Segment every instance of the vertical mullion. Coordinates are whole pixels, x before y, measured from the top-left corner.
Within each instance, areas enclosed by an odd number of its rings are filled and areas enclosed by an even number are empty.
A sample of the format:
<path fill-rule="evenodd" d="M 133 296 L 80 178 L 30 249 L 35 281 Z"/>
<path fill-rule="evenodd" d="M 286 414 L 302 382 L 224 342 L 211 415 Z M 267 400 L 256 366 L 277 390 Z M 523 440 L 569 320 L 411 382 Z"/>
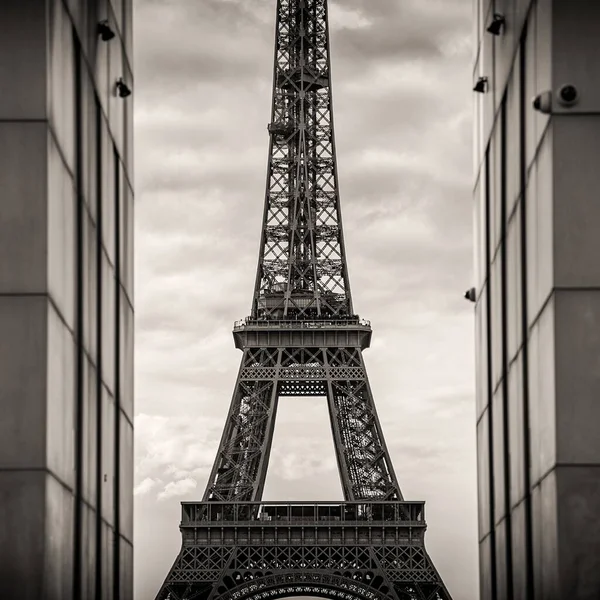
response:
<path fill-rule="evenodd" d="M 119 600 L 120 596 L 120 476 L 120 417 L 121 413 L 120 372 L 121 340 L 120 331 L 121 320 L 120 315 L 120 302 L 121 262 L 120 258 L 121 244 L 120 236 L 121 228 L 120 210 L 122 198 L 120 192 L 120 161 L 115 148 L 113 155 L 114 161 L 115 225 L 115 354 L 115 441 L 114 464 L 114 524 L 113 577 L 113 600 Z"/>
<path fill-rule="evenodd" d="M 96 294 L 97 316 L 96 328 L 97 328 L 96 402 L 97 406 L 96 439 L 96 538 L 96 582 L 95 589 L 96 599 L 100 600 L 102 596 L 102 502 L 103 477 L 102 458 L 103 408 L 102 385 L 102 350 L 103 304 L 102 300 L 103 284 L 102 258 L 103 254 L 103 204 L 102 195 L 103 191 L 102 172 L 103 163 L 102 122 L 102 113 L 98 98 L 96 98 L 96 168 L 97 174 L 96 181 L 97 215 L 96 244 L 97 248 L 96 257 L 96 275 L 97 279 Z"/>
<path fill-rule="evenodd" d="M 531 448 L 529 422 L 529 378 L 528 345 L 527 256 L 527 225 L 526 210 L 527 194 L 526 123 L 526 114 L 525 110 L 526 102 L 526 41 L 529 19 L 524 24 L 522 37 L 520 41 L 520 92 L 519 97 L 520 143 L 520 179 L 521 197 L 520 208 L 521 225 L 520 229 L 521 265 L 521 295 L 522 309 L 521 313 L 522 355 L 523 430 L 524 456 L 525 518 L 526 572 L 527 600 L 534 600 L 535 585 L 533 574 L 533 538 L 531 484 Z"/>
<path fill-rule="evenodd" d="M 510 431 L 509 415 L 508 362 L 508 335 L 507 290 L 508 286 L 507 277 L 507 192 L 506 188 L 507 174 L 507 153 L 506 142 L 507 138 L 506 113 L 506 94 L 502 100 L 500 115 L 500 209 L 501 226 L 500 231 L 501 247 L 501 312 L 502 334 L 502 376 L 504 383 L 502 390 L 502 403 L 503 459 L 504 465 L 503 482 L 505 490 L 504 499 L 504 504 L 506 527 L 506 588 L 509 599 L 514 596 L 513 589 L 512 536 L 511 497 L 511 484 L 510 469 L 511 465 L 509 429 Z"/>
<path fill-rule="evenodd" d="M 74 29 L 72 33 L 74 53 L 75 87 L 75 151 L 76 207 L 76 326 L 76 345 L 75 436 L 74 462 L 75 472 L 74 540 L 73 573 L 73 600 L 81 600 L 82 572 L 82 556 L 83 534 L 82 530 L 83 474 L 83 437 L 84 367 L 84 336 L 83 332 L 84 322 L 83 312 L 84 308 L 83 280 L 84 274 L 83 253 L 83 221 L 84 213 L 82 185 L 82 143 L 81 76 L 81 52 L 77 35 Z"/>
<path fill-rule="evenodd" d="M 487 364 L 488 432 L 488 460 L 490 511 L 490 554 L 491 600 L 497 600 L 497 575 L 496 554 L 495 511 L 494 453 L 493 410 L 493 398 L 492 341 L 492 319 L 491 300 L 493 289 L 491 271 L 491 254 L 490 245 L 491 231 L 490 218 L 491 204 L 490 199 L 491 195 L 490 176 L 490 146 L 487 147 L 485 155 L 485 176 L 484 180 L 486 209 L 485 214 L 485 261 L 487 274 L 488 290 L 486 301 L 487 346 L 486 353 Z"/>

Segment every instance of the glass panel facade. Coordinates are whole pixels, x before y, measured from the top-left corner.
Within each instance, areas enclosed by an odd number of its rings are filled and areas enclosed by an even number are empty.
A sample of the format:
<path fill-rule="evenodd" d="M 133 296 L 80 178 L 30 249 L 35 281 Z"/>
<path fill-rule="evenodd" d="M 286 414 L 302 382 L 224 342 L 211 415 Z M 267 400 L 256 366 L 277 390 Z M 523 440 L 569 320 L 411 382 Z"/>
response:
<path fill-rule="evenodd" d="M 530 99 L 535 97 L 538 92 L 536 82 L 535 41 L 535 29 L 536 15 L 537 11 L 531 9 L 526 23 L 524 39 L 524 66 L 525 98 Z M 525 152 L 524 161 L 528 171 L 534 159 L 536 148 L 536 122 L 538 117 L 533 113 L 528 111 L 523 126 L 525 141 Z"/>
<path fill-rule="evenodd" d="M 534 483 L 543 477 L 554 464 L 556 460 L 556 421 L 555 367 L 554 332 L 554 301 L 551 301 L 545 309 L 538 322 L 532 330 L 531 337 L 536 339 L 537 350 L 536 355 L 538 361 L 530 364 L 531 379 L 537 380 L 537 395 L 530 397 L 531 412 L 530 419 L 532 454 L 532 478 Z"/>
<path fill-rule="evenodd" d="M 101 500 L 102 504 L 102 517 L 111 528 L 114 524 L 114 515 L 115 467 L 115 405 L 114 398 L 104 386 L 102 389 L 102 405 L 101 409 L 102 419 L 102 476 L 101 480 L 102 490 Z"/>
<path fill-rule="evenodd" d="M 115 211 L 116 203 L 116 182 L 115 167 L 114 146 L 108 129 L 108 125 L 104 118 L 101 116 L 102 144 L 102 159 L 101 163 L 102 183 L 102 217 L 101 226 L 103 246 L 111 265 L 115 265 L 115 255 L 116 233 L 115 229 L 116 221 Z"/>
<path fill-rule="evenodd" d="M 524 442 L 524 417 L 523 400 L 522 353 L 517 358 L 511 365 L 508 375 L 508 403 L 510 470 L 510 507 L 515 506 L 525 497 L 525 472 L 526 464 Z"/>
<path fill-rule="evenodd" d="M 49 122 L 67 167 L 71 173 L 75 173 L 75 141 L 76 137 L 75 108 L 76 97 L 75 92 L 75 73 L 76 65 L 73 41 L 73 26 L 63 3 L 55 0 L 50 2 L 50 17 L 49 88 Z"/>
<path fill-rule="evenodd" d="M 521 194 L 521 134 L 522 130 L 521 115 L 521 76 L 520 63 L 521 59 L 520 50 L 518 50 L 514 62 L 507 89 L 506 112 L 506 153 L 507 165 L 506 192 L 507 204 L 506 215 L 508 220 L 512 217 L 516 202 Z"/>
<path fill-rule="evenodd" d="M 600 543 L 587 543 L 589 532 L 599 530 L 600 512 L 597 499 L 600 486 L 600 447 L 594 422 L 599 391 L 593 361 L 597 341 L 596 307 L 600 306 L 600 283 L 597 232 L 600 227 L 598 184 L 600 86 L 597 79 L 589 76 L 589 65 L 598 64 L 597 24 L 600 19 L 599 2 L 557 2 L 525 0 L 516 3 L 481 0 L 476 3 L 473 74 L 490 78 L 487 93 L 475 94 L 474 195 L 476 282 L 479 301 L 476 307 L 478 472 L 480 511 L 481 600 L 527 600 L 600 597 L 600 569 L 583 570 L 574 564 L 597 565 Z M 491 11 L 506 16 L 506 23 L 498 35 L 490 35 L 485 29 L 491 18 Z M 579 98 L 572 105 L 561 101 L 560 88 L 567 83 L 577 87 Z M 539 93 L 552 100 L 550 110 L 538 110 L 531 102 Z M 488 207 L 488 229 L 478 224 Z M 493 512 L 490 531 L 486 515 Z M 585 331 L 578 326 L 582 318 L 587 324 Z M 488 323 L 489 336 L 484 335 L 484 322 Z M 490 390 L 494 390 L 492 403 L 488 405 Z"/>
<path fill-rule="evenodd" d="M 537 168 L 536 205 L 537 211 L 536 215 L 537 231 L 537 249 L 538 293 L 535 304 L 535 308 L 540 309 L 544 305 L 554 286 L 554 238 L 553 234 L 554 226 L 553 194 L 552 153 L 552 130 L 547 130 L 540 143 L 536 164 Z"/>
<path fill-rule="evenodd" d="M 479 299 L 476 305 L 475 312 L 476 321 L 475 326 L 476 342 L 478 350 L 475 355 L 476 373 L 476 392 L 477 418 L 479 419 L 483 411 L 488 405 L 489 401 L 488 392 L 489 383 L 487 345 L 488 339 L 488 326 L 487 315 L 488 311 L 487 302 L 487 286 L 484 286 Z"/>
<path fill-rule="evenodd" d="M 124 538 L 120 538 L 120 565 L 124 572 L 133 572 L 133 562 L 134 558 L 133 553 L 133 545 Z M 124 599 L 133 598 L 133 580 L 129 578 L 120 577 L 120 598 Z"/>
<path fill-rule="evenodd" d="M 93 223 L 97 223 L 98 206 L 98 124 L 98 113 L 92 77 L 88 71 L 86 63 L 81 59 L 79 68 L 81 85 L 81 95 L 79 105 L 81 124 L 79 132 L 81 139 L 81 161 L 82 165 L 81 176 L 81 192 Z"/>
<path fill-rule="evenodd" d="M 512 542 L 511 546 L 513 559 L 513 596 L 514 600 L 528 600 L 527 570 L 527 559 L 526 555 L 527 547 L 527 524 L 525 511 L 526 507 L 524 502 L 522 502 L 513 509 L 511 521 L 512 537 Z"/>
<path fill-rule="evenodd" d="M 75 329 L 75 296 L 76 280 L 75 276 L 76 256 L 76 200 L 75 187 L 72 176 L 64 162 L 62 153 L 56 144 L 53 137 L 48 135 L 48 152 L 47 243 L 47 263 L 48 291 L 70 330 Z"/>
<path fill-rule="evenodd" d="M 133 237 L 134 215 L 133 192 L 123 172 L 120 179 L 122 192 L 120 206 L 120 238 L 119 242 L 120 254 L 120 258 L 121 282 L 130 302 L 133 302 L 133 262 L 134 256 Z"/>
<path fill-rule="evenodd" d="M 102 523 L 101 530 L 101 553 L 102 563 L 101 572 L 102 600 L 111 600 L 114 596 L 113 592 L 115 568 L 114 567 L 114 553 L 115 539 L 113 529 L 105 523 Z"/>
<path fill-rule="evenodd" d="M 134 384 L 132 375 L 133 371 L 134 349 L 134 337 L 133 328 L 134 320 L 133 309 L 128 300 L 122 288 L 120 288 L 120 301 L 119 305 L 120 313 L 120 352 L 119 356 L 120 362 L 119 394 L 120 406 L 123 411 L 129 420 L 133 422 Z"/>
<path fill-rule="evenodd" d="M 527 272 L 527 283 L 526 287 L 527 301 L 527 310 L 528 324 L 530 328 L 538 313 L 539 309 L 539 286 L 538 282 L 539 278 L 538 245 L 538 232 L 539 226 L 537 222 L 537 215 L 538 211 L 537 206 L 537 162 L 530 167 L 529 176 L 525 193 L 525 202 L 526 235 L 525 245 Z"/>
<path fill-rule="evenodd" d="M 80 550 L 81 579 L 80 580 L 81 598 L 95 598 L 96 576 L 96 568 L 99 563 L 97 559 L 96 536 L 96 528 L 97 518 L 96 511 L 92 509 L 86 504 L 82 504 L 81 509 L 81 526 L 82 542 Z"/>
<path fill-rule="evenodd" d="M 494 579 L 492 575 L 492 557 L 491 553 L 492 541 L 491 537 L 488 536 L 480 542 L 479 554 L 480 572 L 480 585 L 481 599 L 489 599 L 494 597 L 493 595 Z"/>
<path fill-rule="evenodd" d="M 498 523 L 506 516 L 506 497 L 507 491 L 505 487 L 505 470 L 506 466 L 505 457 L 505 446 L 506 442 L 504 432 L 504 383 L 501 383 L 494 394 L 492 401 L 492 417 L 493 469 L 494 491 L 494 524 Z"/>
<path fill-rule="evenodd" d="M 507 599 L 511 598 L 509 591 L 508 573 L 506 555 L 507 557 L 507 521 L 504 519 L 496 525 L 495 532 L 496 560 L 496 597 L 500 599 Z"/>
<path fill-rule="evenodd" d="M 133 427 L 125 415 L 121 411 L 119 428 L 120 438 L 120 450 L 121 460 L 118 471 L 119 483 L 120 489 L 127 490 L 133 489 L 133 480 L 134 474 L 133 463 L 127 459 L 133 452 Z M 129 498 L 125 495 L 121 495 L 119 511 L 120 520 L 119 529 L 122 536 L 131 543 L 133 542 L 133 506 Z"/>
<path fill-rule="evenodd" d="M 43 571 L 45 598 L 72 598 L 72 581 L 74 550 L 73 548 L 74 500 L 71 490 L 65 487 L 54 477 L 46 475 L 45 502 L 45 541 L 46 551 L 49 556 L 59 558 L 60 562 L 56 561 Z M 26 519 L 33 521 L 30 516 Z M 11 596 L 17 598 L 20 596 Z"/>
<path fill-rule="evenodd" d="M 116 324 L 115 279 L 115 271 L 113 266 L 109 262 L 106 253 L 102 251 L 102 279 L 101 283 L 102 295 L 102 380 L 109 390 L 114 394 L 115 376 L 115 364 Z"/>
<path fill-rule="evenodd" d="M 110 129 L 112 136 L 114 145 L 119 155 L 124 157 L 124 133 L 125 111 L 125 104 L 119 96 L 114 93 L 110 95 L 109 106 Z M 125 80 L 124 73 L 124 69 L 123 50 L 121 44 L 111 44 L 109 47 L 109 81 L 114 82 L 121 78 Z"/>
<path fill-rule="evenodd" d="M 521 239 L 521 206 L 519 201 L 516 205 L 516 209 L 508 223 L 506 244 L 507 278 L 506 286 L 507 290 L 507 355 L 509 363 L 514 359 L 521 346 L 523 339 L 522 331 L 523 327 L 522 322 L 523 301 L 522 294 L 522 262 Z"/>
<path fill-rule="evenodd" d="M 114 96 L 116 78 L 123 77 L 133 89 L 131 66 L 132 1 L 92 2 L 81 0 L 30 2 L 7 0 L 1 4 L 4 30 L 0 43 L 0 87 L 6 91 L 0 98 L 0 180 L 2 184 L 0 227 L 0 395 L 9 403 L 0 422 L 0 513 L 10 516 L 5 535 L 0 535 L 0 598 L 101 598 L 113 600 L 119 588 L 132 598 L 132 561 L 131 536 L 133 437 L 133 282 L 132 99 Z M 98 22 L 108 18 L 117 36 L 108 42 L 96 35 Z M 122 180 L 127 182 L 126 193 L 118 193 L 115 164 L 119 165 Z M 130 421 L 119 427 L 121 395 Z M 117 379 L 128 384 L 124 391 L 116 390 Z M 128 198 L 125 208 L 119 211 L 118 198 Z M 118 231 L 118 215 L 124 213 L 124 227 Z M 125 515 L 122 544 L 119 515 Z M 117 239 L 124 252 L 117 261 Z M 11 528 L 13 519 L 18 526 L 18 536 Z M 121 474 L 116 482 L 116 464 Z"/>
<path fill-rule="evenodd" d="M 489 161 L 490 171 L 489 175 L 490 179 L 490 195 L 488 199 L 489 209 L 490 238 L 489 240 L 490 254 L 493 261 L 500 250 L 500 245 L 503 232 L 503 190 L 504 186 L 502 160 L 502 123 L 503 119 L 499 115 L 496 127 L 493 131 L 490 144 L 490 152 Z"/>
<path fill-rule="evenodd" d="M 483 413 L 477 424 L 477 450 L 478 472 L 478 502 L 479 512 L 478 516 L 479 528 L 479 537 L 481 541 L 488 535 L 491 529 L 490 500 L 490 479 L 489 456 L 489 407 Z"/>
<path fill-rule="evenodd" d="M 523 387 L 525 365 L 519 352 L 524 342 L 523 325 L 524 297 L 523 288 L 525 257 L 523 231 L 524 194 L 521 188 L 525 154 L 522 115 L 527 100 L 522 85 L 523 43 L 518 32 L 512 28 L 518 8 L 511 6 L 501 8 L 479 1 L 478 14 L 490 13 L 482 21 L 479 34 L 484 57 L 479 56 L 481 74 L 491 79 L 487 94 L 477 96 L 475 102 L 486 106 L 474 128 L 482 132 L 483 140 L 474 161 L 478 166 L 475 198 L 479 205 L 474 212 L 476 219 L 483 219 L 487 209 L 487 228 L 476 225 L 476 243 L 478 292 L 483 296 L 489 293 L 489 304 L 480 300 L 476 308 L 478 453 L 481 581 L 482 600 L 512 597 L 514 565 L 512 548 L 515 538 L 511 508 L 527 496 L 528 461 L 525 442 L 526 397 Z M 484 30 L 492 17 L 492 12 L 501 12 L 510 22 L 500 36 L 492 36 Z M 520 521 L 517 534 L 526 536 Z M 496 46 L 490 59 L 489 45 Z M 481 156 L 487 143 L 487 157 Z M 493 399 L 488 406 L 489 389 Z"/>
<path fill-rule="evenodd" d="M 84 374 L 83 387 L 82 417 L 81 421 L 82 433 L 82 468 L 83 474 L 82 493 L 84 501 L 93 508 L 97 507 L 98 464 L 98 432 L 99 404 L 97 398 L 98 381 L 96 368 L 88 358 L 83 363 Z"/>
<path fill-rule="evenodd" d="M 492 389 L 495 389 L 504 374 L 503 353 L 503 329 L 502 312 L 503 308 L 502 285 L 502 254 L 498 254 L 491 266 L 491 271 L 489 291 L 491 298 L 491 343 Z"/>
<path fill-rule="evenodd" d="M 75 354 L 75 346 L 72 334 L 58 315 L 53 306 L 49 304 L 48 311 L 48 334 L 47 347 L 48 351 L 47 390 L 47 427 L 46 431 L 47 461 L 48 468 L 58 479 L 70 488 L 74 489 L 74 448 L 75 394 L 76 390 L 75 379 L 76 375 Z"/>
<path fill-rule="evenodd" d="M 82 246 L 84 271 L 83 276 L 83 338 L 85 351 L 94 363 L 97 363 L 98 305 L 98 237 L 96 226 L 89 212 L 83 210 Z"/>

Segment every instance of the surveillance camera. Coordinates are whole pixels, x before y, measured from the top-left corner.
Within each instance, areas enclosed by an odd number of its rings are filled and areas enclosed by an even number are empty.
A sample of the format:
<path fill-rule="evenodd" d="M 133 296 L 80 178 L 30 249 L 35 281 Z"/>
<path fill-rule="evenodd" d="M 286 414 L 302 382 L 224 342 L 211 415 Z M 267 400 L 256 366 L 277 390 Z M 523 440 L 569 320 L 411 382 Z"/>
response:
<path fill-rule="evenodd" d="M 552 110 L 552 92 L 546 91 L 534 97 L 533 104 L 533 108 L 538 111 L 545 114 L 550 114 Z"/>
<path fill-rule="evenodd" d="M 561 105 L 565 107 L 569 107 L 576 104 L 579 98 L 579 94 L 577 88 L 570 84 L 564 84 L 559 90 L 557 94 L 558 100 Z"/>
<path fill-rule="evenodd" d="M 476 289 L 473 287 L 466 291 L 464 295 L 465 299 L 470 300 L 468 301 L 475 302 L 476 300 Z"/>

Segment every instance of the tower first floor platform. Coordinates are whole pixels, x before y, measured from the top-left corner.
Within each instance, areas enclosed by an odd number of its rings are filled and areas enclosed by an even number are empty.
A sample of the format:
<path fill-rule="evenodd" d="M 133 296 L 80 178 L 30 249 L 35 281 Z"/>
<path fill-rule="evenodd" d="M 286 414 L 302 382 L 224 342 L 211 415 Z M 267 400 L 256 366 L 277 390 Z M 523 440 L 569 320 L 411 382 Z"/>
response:
<path fill-rule="evenodd" d="M 295 502 L 291 503 L 261 502 L 235 503 L 204 502 L 182 504 L 182 548 L 156 600 L 233 600 L 278 598 L 290 595 L 309 595 L 352 600 L 451 600 L 425 549 L 424 536 L 426 527 L 423 502 Z"/>

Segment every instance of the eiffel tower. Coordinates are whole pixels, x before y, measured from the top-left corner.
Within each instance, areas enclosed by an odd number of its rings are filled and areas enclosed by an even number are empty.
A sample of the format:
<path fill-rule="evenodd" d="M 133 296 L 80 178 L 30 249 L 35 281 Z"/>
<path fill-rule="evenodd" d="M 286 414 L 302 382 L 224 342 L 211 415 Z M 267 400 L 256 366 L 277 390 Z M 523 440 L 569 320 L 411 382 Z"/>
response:
<path fill-rule="evenodd" d="M 340 211 L 332 107 L 327 0 L 278 0 L 272 110 L 268 177 L 258 265 L 251 316 L 234 325 L 233 338 L 243 357 L 222 439 L 202 502 L 182 502 L 182 549 L 157 596 L 157 600 L 266 600 L 298 594 L 345 600 L 450 600 L 449 594 L 426 551 L 424 502 L 406 502 L 402 496 L 377 417 L 362 354 L 371 343 L 371 325 L 354 314 L 349 284 Z M 262 502 L 278 401 L 283 396 L 326 396 L 344 497 L 344 502 Z"/>

